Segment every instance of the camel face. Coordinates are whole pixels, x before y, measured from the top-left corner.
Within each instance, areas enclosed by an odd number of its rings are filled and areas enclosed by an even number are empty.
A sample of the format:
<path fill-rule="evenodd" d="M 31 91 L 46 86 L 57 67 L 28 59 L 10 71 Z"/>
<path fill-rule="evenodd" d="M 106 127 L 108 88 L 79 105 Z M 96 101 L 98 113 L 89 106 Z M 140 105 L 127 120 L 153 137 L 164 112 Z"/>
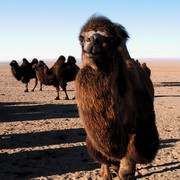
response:
<path fill-rule="evenodd" d="M 92 58 L 96 57 L 97 56 L 102 52 L 104 47 L 106 47 L 107 44 L 109 40 L 110 39 L 106 36 L 102 34 L 104 33 L 99 31 L 97 34 L 95 31 L 89 31 L 91 32 L 83 33 L 80 37 L 80 42 L 82 47 L 83 53 L 84 51 L 85 56 Z"/>
<path fill-rule="evenodd" d="M 105 31 L 98 31 L 92 30 L 92 31 L 80 33 L 79 39 L 82 49 L 82 59 L 86 61 L 87 64 L 91 63 L 98 67 L 98 63 L 99 64 L 103 63 L 102 60 L 106 61 L 106 58 L 102 58 L 110 56 L 110 53 L 108 52 L 112 52 L 113 46 L 113 39 L 110 34 L 109 34 Z"/>
<path fill-rule="evenodd" d="M 17 79 L 18 81 L 21 80 L 22 76 L 22 71 L 20 67 L 17 62 L 18 61 L 12 60 L 9 65 L 11 66 L 11 71 L 12 75 L 16 78 L 14 79 Z"/>
<path fill-rule="evenodd" d="M 109 57 L 113 54 L 111 54 L 113 47 L 112 43 L 113 41 L 112 37 L 108 37 L 106 32 L 97 31 L 99 32 L 91 31 L 90 32 L 84 33 L 81 34 L 79 38 L 82 49 L 82 58 L 85 64 L 93 64 L 91 65 L 94 69 L 98 69 L 106 60 L 107 62 L 107 57 Z"/>
<path fill-rule="evenodd" d="M 92 17 L 83 27 L 81 30 L 79 37 L 80 44 L 82 48 L 82 56 L 83 64 L 86 65 L 90 65 L 92 68 L 97 70 L 106 64 L 107 67 L 108 65 L 113 62 L 109 62 L 115 51 L 116 52 L 120 50 L 118 49 L 122 49 L 127 54 L 126 46 L 123 44 L 127 41 L 128 35 L 124 27 L 111 22 L 111 21 L 102 17 Z"/>

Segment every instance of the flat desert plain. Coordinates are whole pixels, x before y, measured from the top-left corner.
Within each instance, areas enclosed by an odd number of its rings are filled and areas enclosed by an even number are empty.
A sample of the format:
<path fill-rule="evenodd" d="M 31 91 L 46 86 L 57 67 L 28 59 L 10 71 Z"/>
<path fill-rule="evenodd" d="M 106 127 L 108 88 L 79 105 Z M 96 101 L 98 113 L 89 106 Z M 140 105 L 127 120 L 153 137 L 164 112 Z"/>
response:
<path fill-rule="evenodd" d="M 61 100 L 54 100 L 56 95 L 54 87 L 50 86 L 43 86 L 43 92 L 39 91 L 39 84 L 34 92 L 29 91 L 28 93 L 24 93 L 25 85 L 15 79 L 12 75 L 8 63 L 1 63 L 0 66 L 0 180 L 48 180 L 79 179 L 98 180 L 103 178 L 100 175 L 100 164 L 93 161 L 87 152 L 85 140 L 86 135 L 80 120 L 77 109 L 76 100 L 73 99 L 74 95 L 74 82 L 69 83 L 67 87 L 70 100 L 63 100 L 65 96 L 61 90 L 60 95 Z M 155 90 L 155 100 L 154 104 L 156 115 L 156 121 L 160 138 L 160 148 L 156 157 L 152 163 L 147 165 L 137 165 L 136 178 L 144 180 L 180 180 L 180 61 L 154 61 L 146 61 L 152 72 L 151 78 L 153 82 Z M 31 90 L 34 84 L 33 79 L 29 84 L 29 90 Z M 117 179 L 114 173 L 112 179 Z"/>

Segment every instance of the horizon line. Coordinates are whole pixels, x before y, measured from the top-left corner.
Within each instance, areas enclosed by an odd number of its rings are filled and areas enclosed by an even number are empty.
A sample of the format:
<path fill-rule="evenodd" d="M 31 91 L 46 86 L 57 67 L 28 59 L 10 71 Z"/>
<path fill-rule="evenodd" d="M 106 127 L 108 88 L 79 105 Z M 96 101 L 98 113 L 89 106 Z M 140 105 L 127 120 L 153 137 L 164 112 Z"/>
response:
<path fill-rule="evenodd" d="M 140 60 L 180 60 L 180 56 L 179 58 L 144 58 L 146 57 L 142 58 L 143 57 L 139 58 L 133 58 L 131 59 Z M 41 59 L 39 59 L 37 60 L 52 61 L 57 60 L 57 58 L 45 58 Z M 12 60 L 14 59 L 10 60 L 0 60 L 0 63 L 13 61 Z M 81 61 L 81 58 L 76 58 L 77 61 Z M 22 59 L 18 59 L 15 61 L 22 61 Z"/>

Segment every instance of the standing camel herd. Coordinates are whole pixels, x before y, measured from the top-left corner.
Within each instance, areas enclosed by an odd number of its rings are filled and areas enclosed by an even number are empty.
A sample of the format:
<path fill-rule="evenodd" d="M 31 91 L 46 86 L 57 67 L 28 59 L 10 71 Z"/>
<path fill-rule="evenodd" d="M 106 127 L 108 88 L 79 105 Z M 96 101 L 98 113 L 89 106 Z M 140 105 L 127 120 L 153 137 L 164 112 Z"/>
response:
<path fill-rule="evenodd" d="M 120 180 L 135 180 L 136 164 L 144 164 L 152 162 L 155 157 L 159 147 L 159 138 L 155 120 L 154 103 L 154 90 L 152 82 L 150 78 L 151 71 L 144 62 L 141 66 L 139 61 L 131 58 L 126 46 L 126 42 L 129 37 L 124 27 L 119 24 L 112 22 L 104 16 L 92 16 L 82 28 L 80 32 L 79 39 L 82 50 L 82 57 L 83 67 L 80 69 L 76 64 L 76 58 L 69 56 L 66 63 L 64 56 L 60 56 L 50 69 L 43 61 L 40 61 L 34 58 L 30 64 L 26 59 L 23 59 L 23 63 L 19 66 L 17 62 L 13 60 L 10 64 L 12 73 L 16 79 L 21 81 L 26 84 L 25 92 L 27 92 L 30 79 L 35 78 L 35 85 L 32 90 L 33 92 L 37 84 L 37 79 L 40 83 L 40 90 L 42 90 L 41 85 L 53 85 L 56 89 L 57 95 L 55 99 L 59 100 L 59 87 L 61 87 L 66 95 L 65 99 L 69 99 L 66 90 L 67 82 L 75 80 L 75 95 L 78 107 L 80 118 L 87 134 L 86 141 L 88 152 L 96 162 L 101 163 L 101 174 L 104 180 L 111 180 L 112 178 L 109 168 L 110 164 Z"/>
<path fill-rule="evenodd" d="M 14 76 L 16 80 L 20 81 L 25 84 L 25 88 L 24 92 L 29 92 L 28 87 L 28 83 L 29 83 L 31 79 L 35 79 L 34 88 L 33 86 L 32 93 L 35 89 L 38 83 L 39 80 L 40 84 L 40 89 L 38 90 L 42 91 L 42 84 L 47 85 L 54 86 L 56 89 L 57 96 L 56 96 L 55 100 L 59 100 L 60 99 L 59 94 L 60 89 L 59 86 L 62 88 L 65 94 L 65 100 L 69 100 L 69 98 L 66 90 L 67 82 L 69 82 L 74 81 L 78 72 L 80 68 L 76 65 L 76 60 L 73 56 L 69 56 L 66 63 L 66 59 L 65 57 L 61 55 L 50 69 L 43 60 L 38 61 L 35 57 L 30 63 L 26 58 L 22 58 L 22 63 L 19 67 L 19 64 L 14 60 L 11 61 L 9 65 L 11 66 L 11 72 L 13 76 Z M 147 67 L 146 63 L 140 64 L 139 60 L 134 61 L 150 76 L 151 74 L 151 70 Z"/>
<path fill-rule="evenodd" d="M 56 89 L 57 95 L 55 99 L 55 100 L 59 100 L 60 99 L 59 94 L 60 88 L 58 87 L 61 87 L 65 93 L 65 99 L 68 100 L 69 98 L 66 90 L 67 82 L 74 81 L 77 74 L 79 70 L 79 68 L 76 64 L 76 60 L 73 56 L 69 56 L 66 63 L 66 60 L 64 56 L 60 56 L 51 68 L 48 68 L 44 61 L 38 61 L 37 59 L 33 59 L 31 63 L 28 62 L 27 59 L 23 58 L 22 63 L 19 67 L 18 62 L 14 60 L 10 62 L 11 70 L 13 76 L 19 81 L 20 81 L 25 84 L 25 92 L 28 92 L 28 84 L 30 81 L 30 79 L 35 79 L 35 84 L 32 90 L 33 92 L 37 85 L 38 80 L 40 83 L 40 91 L 42 91 L 42 84 L 47 85 L 51 85 L 55 87 Z"/>

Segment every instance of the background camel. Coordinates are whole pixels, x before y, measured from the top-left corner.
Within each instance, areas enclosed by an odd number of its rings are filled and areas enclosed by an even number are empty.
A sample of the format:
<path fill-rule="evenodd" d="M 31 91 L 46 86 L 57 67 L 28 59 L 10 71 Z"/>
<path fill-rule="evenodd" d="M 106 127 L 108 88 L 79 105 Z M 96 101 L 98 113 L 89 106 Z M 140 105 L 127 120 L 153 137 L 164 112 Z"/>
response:
<path fill-rule="evenodd" d="M 145 62 L 141 64 L 137 59 L 136 62 L 136 63 L 145 71 L 150 78 L 151 75 L 151 71 L 149 67 L 147 66 Z"/>
<path fill-rule="evenodd" d="M 30 64 L 27 60 L 28 59 L 23 58 L 22 62 L 23 63 L 19 66 L 17 62 L 18 61 L 12 60 L 10 63 L 12 75 L 19 81 L 20 81 L 25 84 L 25 92 L 28 92 L 28 84 L 30 81 L 30 79 L 34 79 L 35 77 L 35 83 L 33 88 L 32 90 L 33 92 L 36 87 L 38 82 L 37 79 L 35 71 L 32 67 L 33 65 L 38 63 L 38 61 L 35 57 Z M 40 82 L 40 90 L 42 90 L 42 85 Z"/>
<path fill-rule="evenodd" d="M 152 83 L 150 79 L 139 65 L 133 60 L 130 58 L 128 61 L 126 53 L 127 49 L 124 43 L 127 39 L 128 35 L 124 27 L 112 22 L 106 18 L 93 16 L 82 28 L 80 32 L 79 38 L 82 49 L 82 55 L 83 67 L 79 72 L 76 78 L 76 96 L 80 117 L 86 131 L 87 135 L 86 141 L 89 153 L 93 158 L 95 160 L 101 163 L 101 174 L 104 179 L 111 179 L 110 171 L 107 164 L 111 164 L 113 168 L 117 173 L 119 179 L 127 180 L 134 179 L 135 169 L 137 163 L 148 163 L 153 160 L 157 152 L 159 145 L 159 139 L 155 121 L 154 104 L 153 106 L 154 96 L 154 91 Z"/>
<path fill-rule="evenodd" d="M 151 75 L 151 71 L 149 67 L 147 66 L 145 62 L 143 64 L 142 62 L 141 68 L 147 73 L 150 78 Z"/>
<path fill-rule="evenodd" d="M 65 99 L 68 100 L 69 98 L 67 94 L 66 87 L 68 82 L 75 80 L 76 75 L 79 70 L 79 68 L 76 64 L 76 61 L 74 57 L 70 56 L 69 55 L 68 60 L 69 61 L 65 62 L 65 58 L 64 56 L 60 56 L 51 68 L 49 69 L 47 65 L 42 61 L 41 61 L 37 64 L 36 64 L 32 67 L 35 68 L 36 74 L 39 81 L 43 84 L 47 85 L 51 85 L 55 87 L 56 89 L 57 95 L 55 99 L 55 100 L 59 100 L 60 99 L 59 94 L 59 86 L 62 88 L 65 93 Z"/>

